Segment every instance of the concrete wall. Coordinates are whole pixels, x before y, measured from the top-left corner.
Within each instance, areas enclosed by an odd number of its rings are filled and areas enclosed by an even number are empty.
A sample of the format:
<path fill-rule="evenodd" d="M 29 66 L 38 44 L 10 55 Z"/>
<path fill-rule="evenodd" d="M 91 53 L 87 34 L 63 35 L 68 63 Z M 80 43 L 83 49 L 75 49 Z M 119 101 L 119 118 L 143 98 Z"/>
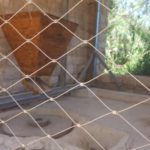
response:
<path fill-rule="evenodd" d="M 2 88 L 6 88 L 10 86 L 20 79 L 21 77 L 21 73 L 19 73 L 15 67 L 11 64 L 11 62 L 6 59 L 0 61 L 0 85 Z M 0 30 L 0 54 L 5 55 L 9 54 L 11 51 L 11 49 L 1 29 Z M 18 90 L 20 91 L 24 90 L 24 88 L 21 83 L 19 83 L 17 84 L 11 88 L 10 89 L 9 91 L 17 92 Z M 17 65 L 17 63 L 13 55 L 12 55 L 8 58 L 11 60 Z"/>
<path fill-rule="evenodd" d="M 83 39 L 87 39 L 94 35 L 95 31 L 96 13 L 96 3 L 91 3 L 91 1 L 89 0 L 84 0 L 83 2 L 68 14 L 65 18 L 72 21 L 77 23 L 79 26 L 75 34 L 81 38 Z M 88 60 L 89 56 L 91 52 L 91 48 L 84 45 L 67 55 L 67 68 L 70 73 L 75 77 L 78 77 L 79 74 L 82 70 Z M 76 0 L 68 0 L 68 4 L 67 1 L 57 0 L 34 0 L 35 3 L 40 6 L 41 9 L 47 12 L 56 16 L 60 16 L 66 12 L 68 8 L 66 7 L 71 8 L 78 2 L 80 1 Z M 5 88 L 12 84 L 12 82 L 14 82 L 21 78 L 21 74 L 8 63 L 8 61 L 1 61 L 0 64 L 0 85 Z M 0 13 L 3 14 L 9 13 L 13 13 L 19 10 L 24 4 L 25 0 L 16 0 L 15 2 L 12 0 L 0 0 Z M 11 49 L 4 36 L 2 32 L 2 30 L 0 30 L 0 52 L 1 52 L 5 55 L 11 52 Z M 58 74 L 60 74 L 60 69 L 58 66 L 51 77 L 43 77 L 46 81 L 52 83 L 50 84 L 56 85 L 56 84 L 58 80 Z M 78 38 L 73 37 L 68 47 L 68 50 L 72 48 L 78 44 L 80 42 L 76 39 Z M 10 90 L 13 91 L 17 91 L 24 90 L 24 88 L 20 82 L 19 84 Z M 31 6 L 25 7 L 22 11 L 34 10 L 38 9 L 34 6 L 29 5 Z M 11 59 L 17 64 L 14 57 L 12 56 L 11 55 Z M 71 81 L 71 80 L 68 76 L 67 79 Z"/>

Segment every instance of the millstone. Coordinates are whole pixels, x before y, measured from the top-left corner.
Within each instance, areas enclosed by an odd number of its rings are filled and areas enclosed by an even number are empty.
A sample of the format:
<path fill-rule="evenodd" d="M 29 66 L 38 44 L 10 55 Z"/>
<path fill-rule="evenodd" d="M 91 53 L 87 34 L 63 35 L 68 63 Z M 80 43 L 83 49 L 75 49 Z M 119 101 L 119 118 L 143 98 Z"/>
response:
<path fill-rule="evenodd" d="M 36 123 L 27 115 L 22 115 L 24 116 L 20 116 L 12 120 L 7 123 L 8 125 L 17 137 L 27 137 L 36 136 L 40 137 L 47 136 L 41 131 L 40 126 L 44 131 L 44 132 L 50 135 L 54 138 L 58 138 L 65 135 L 66 134 L 70 132 L 73 128 L 73 124 L 69 118 L 67 118 L 55 115 L 32 115 L 36 121 L 37 123 Z M 3 125 L 2 128 L 3 132 L 8 135 L 13 136 L 14 136 L 10 130 L 9 130 L 7 126 Z M 36 124 L 38 123 L 38 125 Z"/>

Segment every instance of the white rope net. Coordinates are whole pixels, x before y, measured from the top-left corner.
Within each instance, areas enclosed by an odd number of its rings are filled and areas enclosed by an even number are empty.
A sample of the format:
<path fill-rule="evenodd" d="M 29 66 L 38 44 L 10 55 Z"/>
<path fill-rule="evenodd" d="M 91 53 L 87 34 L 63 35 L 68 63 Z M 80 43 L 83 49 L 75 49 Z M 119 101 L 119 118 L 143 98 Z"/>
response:
<path fill-rule="evenodd" d="M 110 24 L 97 34 L 86 40 L 82 39 L 77 35 L 69 30 L 65 25 L 60 22 L 59 21 L 66 16 L 72 11 L 82 4 L 84 0 L 81 0 L 77 2 L 77 3 L 58 19 L 54 20 L 47 15 L 42 8 L 33 1 L 31 0 L 26 0 L 25 4 L 15 13 L 13 15 L 10 19 L 6 20 L 5 19 L 1 17 L 0 19 L 4 21 L 0 26 L 5 26 L 3 25 L 8 24 L 26 41 L 23 43 L 18 47 L 7 55 L 5 57 L 2 53 L 0 61 L 7 60 L 24 76 L 22 78 L 11 85 L 9 87 L 5 88 L 2 87 L 0 93 L 4 92 L 8 94 L 20 109 L 22 111 L 17 114 L 12 116 L 8 119 L 7 120 L 3 120 L 1 119 L 0 123 L 6 126 L 10 131 L 17 141 L 18 143 L 18 148 L 22 148 L 28 150 L 29 150 L 29 145 L 35 144 L 42 139 L 47 138 L 51 140 L 52 142 L 56 144 L 58 149 L 62 150 L 64 149 L 56 140 L 52 138 L 52 136 L 45 132 L 43 128 L 39 125 L 35 118 L 31 115 L 31 111 L 49 102 L 51 102 L 55 103 L 58 108 L 74 123 L 73 127 L 80 128 L 84 132 L 98 145 L 100 149 L 106 150 L 105 146 L 101 144 L 101 141 L 99 141 L 85 128 L 86 126 L 95 122 L 108 116 L 114 115 L 119 118 L 126 124 L 129 126 L 139 135 L 145 140 L 146 144 L 133 148 L 130 149 L 135 150 L 136 150 L 144 148 L 148 148 L 150 145 L 150 139 L 145 135 L 123 116 L 122 113 L 134 109 L 138 106 L 142 104 L 147 103 L 150 99 L 146 99 L 141 102 L 134 104 L 133 105 L 118 111 L 114 110 L 103 101 L 87 84 L 88 84 L 95 80 L 104 75 L 104 73 L 100 74 L 86 82 L 83 83 L 79 81 L 58 61 L 62 58 L 63 58 L 73 51 L 75 51 L 77 47 L 78 47 L 85 44 L 89 45 L 98 53 L 104 57 L 106 57 L 93 45 L 92 45 L 90 41 L 101 35 L 104 32 L 110 27 Z M 104 106 L 107 110 L 107 113 L 99 116 L 90 120 L 89 121 L 82 124 L 80 124 L 74 120 L 74 119 L 57 100 L 59 98 L 63 96 L 67 93 L 77 88 L 78 87 L 83 87 L 96 98 L 98 102 Z M 40 34 L 45 30 L 53 24 L 59 24 L 75 37 L 80 41 L 80 43 L 76 45 L 76 46 L 69 50 L 67 52 L 57 59 L 53 59 L 43 52 L 43 50 L 38 47 L 32 40 L 33 39 Z M 31 76 L 45 67 L 51 63 L 55 63 L 66 72 L 67 75 L 73 79 L 76 83 L 76 85 L 58 96 L 54 98 L 49 96 L 32 78 Z M 27 39 L 11 24 L 10 20 L 16 15 L 23 9 L 30 4 L 34 5 L 36 8 L 49 18 L 52 22 L 33 37 L 31 39 Z M 31 43 L 45 56 L 51 61 L 45 65 L 29 75 L 24 74 L 21 70 L 9 57 L 11 55 L 15 52 L 22 46 L 26 43 Z M 41 91 L 47 98 L 47 100 L 27 110 L 22 107 L 16 100 L 9 90 L 10 89 L 25 79 L 30 79 Z M 15 133 L 11 127 L 9 127 L 8 122 L 23 114 L 25 114 L 29 116 L 39 128 L 43 134 L 44 136 L 30 142 L 26 144 L 23 144 L 15 134 Z M 150 91 L 150 89 L 132 74 L 129 71 L 129 74 L 133 80 L 135 80 L 145 88 L 145 90 Z M 96 0 L 94 2 L 100 3 L 103 7 L 109 11 L 112 11 L 108 7 Z M 57 133 L 56 134 L 56 135 L 64 131 L 64 130 Z M 93 111 L 95 110 L 90 110 Z"/>

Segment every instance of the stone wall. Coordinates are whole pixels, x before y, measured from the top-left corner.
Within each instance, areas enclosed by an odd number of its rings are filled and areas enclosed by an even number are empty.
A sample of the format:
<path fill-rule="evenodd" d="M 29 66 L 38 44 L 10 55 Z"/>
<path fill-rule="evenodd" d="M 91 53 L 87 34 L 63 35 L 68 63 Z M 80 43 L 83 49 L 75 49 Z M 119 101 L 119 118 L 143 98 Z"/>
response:
<path fill-rule="evenodd" d="M 0 61 L 0 86 L 3 88 L 7 88 L 13 84 L 21 78 L 21 74 L 11 63 L 11 62 L 6 59 L 4 59 Z M 11 51 L 11 49 L 1 29 L 0 30 L 0 54 L 1 54 L 0 56 L 4 55 L 8 55 Z M 23 92 L 24 88 L 20 82 L 19 83 L 9 89 L 9 91 L 17 92 L 18 90 Z M 12 60 L 14 64 L 18 66 L 18 65 L 13 55 L 12 55 L 8 57 L 11 61 Z M 2 58 L 1 56 L 0 58 Z"/>
<path fill-rule="evenodd" d="M 87 39 L 93 36 L 95 32 L 96 12 L 96 3 L 91 3 L 91 1 L 89 0 L 84 0 L 81 4 L 74 9 L 67 15 L 66 14 L 65 19 L 67 19 L 76 23 L 79 25 L 75 34 L 81 38 L 82 39 Z M 76 79 L 86 64 L 88 60 L 89 56 L 91 52 L 91 47 L 90 47 L 83 45 L 67 55 L 67 64 L 66 68 Z M 80 1 L 76 0 L 68 0 L 64 1 L 60 0 L 34 0 L 35 3 L 43 10 L 47 12 L 56 16 L 60 16 L 65 13 L 66 13 L 68 8 L 69 9 L 71 8 L 78 2 Z M 1 61 L 0 64 L 0 85 L 5 88 L 21 78 L 21 74 L 13 67 L 6 61 Z M 14 13 L 20 9 L 24 4 L 25 0 L 13 0 L 0 0 L 0 12 L 1 14 Z M 4 36 L 2 30 L 0 30 L 0 52 L 1 52 L 5 55 L 9 53 L 10 53 L 11 49 Z M 55 86 L 57 83 L 60 72 L 60 68 L 58 67 L 57 66 L 51 77 L 43 77 L 46 81 Z M 69 45 L 68 46 L 68 50 L 69 50 L 76 46 L 80 41 L 75 37 L 73 37 Z M 32 5 L 29 6 L 24 8 L 22 11 L 27 11 L 38 10 L 38 8 Z M 20 83 L 16 85 L 12 91 L 17 91 L 24 90 L 24 88 L 21 83 Z M 11 55 L 11 59 L 17 64 L 13 55 Z M 67 80 L 71 82 L 72 80 L 71 78 L 67 76 Z"/>
<path fill-rule="evenodd" d="M 84 2 L 71 12 L 64 18 L 70 20 L 79 24 L 78 28 L 75 34 L 80 37 L 84 39 L 86 39 L 88 35 L 88 31 L 86 24 L 87 21 L 88 23 L 88 18 L 86 12 L 88 12 L 87 6 L 85 2 Z M 71 53 L 67 55 L 67 69 L 75 78 L 79 74 L 86 63 L 87 61 L 88 51 L 86 51 L 86 47 L 82 46 L 76 50 Z M 65 13 L 66 13 L 67 9 L 67 7 L 70 8 L 74 6 L 78 1 L 76 0 L 70 0 L 68 4 L 65 2 L 61 0 L 55 0 L 55 2 L 52 1 L 54 0 L 38 0 L 34 2 L 39 6 L 45 11 L 56 16 L 60 16 Z M 21 74 L 6 60 L 2 60 L 0 64 L 0 74 L 1 74 L 0 78 L 0 82 L 1 86 L 6 88 L 21 78 Z M 8 0 L 4 2 L 1 0 L 0 2 L 1 8 L 0 10 L 1 14 L 14 13 L 20 9 L 24 4 L 25 0 L 19 0 L 12 3 L 12 0 Z M 0 31 L 0 52 L 4 55 L 5 55 L 11 52 L 11 49 L 1 29 Z M 56 84 L 58 80 L 58 74 L 60 74 L 60 69 L 61 68 L 57 67 L 51 77 L 43 77 L 44 79 L 54 85 L 56 85 Z M 79 39 L 78 41 L 77 38 L 73 37 L 68 47 L 68 51 L 79 43 Z M 24 11 L 33 10 L 37 10 L 36 6 L 30 5 L 29 7 L 24 7 L 26 8 L 22 10 Z M 22 85 L 21 84 L 17 84 L 13 90 L 13 91 L 22 90 L 24 89 Z M 17 64 L 13 55 L 11 55 L 11 59 L 17 66 Z M 82 15 L 81 14 L 82 10 L 84 12 L 84 16 Z M 69 81 L 72 78 L 68 77 L 67 77 Z"/>

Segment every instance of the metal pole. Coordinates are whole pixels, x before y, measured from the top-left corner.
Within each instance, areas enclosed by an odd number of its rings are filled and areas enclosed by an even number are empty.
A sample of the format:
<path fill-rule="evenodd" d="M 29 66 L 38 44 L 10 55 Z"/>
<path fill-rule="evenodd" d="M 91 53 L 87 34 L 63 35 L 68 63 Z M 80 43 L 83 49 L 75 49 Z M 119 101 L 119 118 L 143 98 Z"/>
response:
<path fill-rule="evenodd" d="M 97 35 L 100 31 L 101 27 L 101 3 L 100 5 L 101 1 L 102 0 L 98 0 L 97 6 L 97 10 L 96 25 L 96 33 Z M 97 71 L 98 68 L 97 67 L 99 63 L 99 61 L 96 56 L 97 55 L 94 55 L 93 66 L 93 76 L 96 76 L 97 74 L 98 69 Z M 95 42 L 95 46 L 98 50 L 99 48 L 100 41 L 99 36 L 96 36 Z"/>
<path fill-rule="evenodd" d="M 93 62 L 93 77 L 97 76 L 97 72 L 99 71 L 98 68 L 98 64 L 100 64 L 109 71 L 109 73 L 111 77 L 114 81 L 117 87 L 119 88 L 120 86 L 115 76 L 110 70 L 106 63 L 105 62 L 101 57 L 99 53 L 98 55 L 98 52 L 96 52 L 93 58 L 94 59 Z M 101 0 L 98 0 L 97 7 L 97 11 L 96 26 L 96 34 L 98 34 L 100 32 L 101 28 L 101 15 L 102 17 L 101 12 Z M 101 44 L 100 41 L 99 36 L 96 36 L 95 43 L 96 50 L 97 49 L 99 49 L 99 44 Z"/>
<path fill-rule="evenodd" d="M 98 68 L 98 64 L 100 64 L 109 71 L 109 73 L 111 77 L 114 81 L 117 87 L 120 88 L 120 86 L 114 74 L 112 73 L 107 65 L 103 59 L 102 59 L 100 54 L 96 51 L 91 55 L 91 56 L 86 66 L 81 73 L 79 78 L 80 80 L 84 80 L 85 77 L 88 72 L 89 67 L 92 66 L 93 73 L 93 77 L 95 77 L 97 74 L 98 70 L 97 66 Z M 101 0 L 97 0 L 100 1 L 97 4 L 97 9 L 96 24 L 96 34 L 98 34 L 100 32 L 101 28 Z M 99 48 L 99 43 L 100 45 L 99 41 L 100 42 L 99 36 L 96 36 L 95 42 L 95 46 L 98 50 Z"/>

